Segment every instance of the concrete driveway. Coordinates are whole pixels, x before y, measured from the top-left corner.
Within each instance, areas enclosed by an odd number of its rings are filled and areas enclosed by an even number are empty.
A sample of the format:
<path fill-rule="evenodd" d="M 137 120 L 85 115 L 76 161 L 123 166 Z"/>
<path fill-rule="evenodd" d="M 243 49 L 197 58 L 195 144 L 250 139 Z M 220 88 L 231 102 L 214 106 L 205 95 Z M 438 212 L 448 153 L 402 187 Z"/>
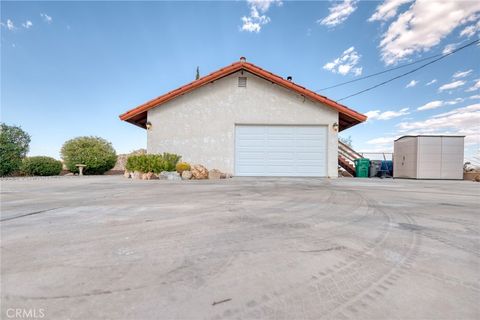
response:
<path fill-rule="evenodd" d="M 117 176 L 99 177 L 68 177 L 47 179 L 2 181 L 1 264 L 2 319 L 9 318 L 14 310 L 31 310 L 44 315 L 43 319 L 371 319 L 480 319 L 480 225 L 479 214 L 480 184 L 465 181 L 426 181 L 359 179 L 241 179 L 179 182 L 157 181 L 133 181 Z"/>

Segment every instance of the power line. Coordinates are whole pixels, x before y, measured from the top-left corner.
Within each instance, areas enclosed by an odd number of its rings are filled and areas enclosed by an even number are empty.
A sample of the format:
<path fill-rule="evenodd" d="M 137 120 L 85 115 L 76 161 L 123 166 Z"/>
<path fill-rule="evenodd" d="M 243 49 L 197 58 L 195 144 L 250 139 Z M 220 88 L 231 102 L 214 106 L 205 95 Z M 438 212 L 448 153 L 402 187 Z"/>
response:
<path fill-rule="evenodd" d="M 383 85 L 405 76 L 413 73 L 421 69 L 442 59 L 468 47 L 480 42 L 480 39 L 478 39 L 454 50 L 449 53 L 445 54 L 434 60 L 420 66 L 410 71 L 395 77 L 387 80 L 378 84 L 360 91 L 347 96 L 337 100 L 337 101 L 341 101 L 366 92 Z"/>
<path fill-rule="evenodd" d="M 413 62 L 405 64 L 379 72 L 368 75 L 358 78 L 344 82 L 331 86 L 319 89 L 316 92 L 322 91 L 334 88 L 362 80 L 369 78 L 389 72 L 409 66 L 415 64 L 428 60 L 441 56 L 443 54 L 438 54 L 431 56 L 417 60 Z"/>

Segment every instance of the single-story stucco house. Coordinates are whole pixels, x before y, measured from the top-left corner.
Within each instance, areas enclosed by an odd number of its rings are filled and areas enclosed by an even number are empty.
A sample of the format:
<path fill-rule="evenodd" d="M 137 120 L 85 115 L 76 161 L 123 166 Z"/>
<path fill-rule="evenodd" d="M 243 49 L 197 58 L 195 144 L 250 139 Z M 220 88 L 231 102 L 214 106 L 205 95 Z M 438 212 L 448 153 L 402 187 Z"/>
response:
<path fill-rule="evenodd" d="M 248 62 L 242 57 L 239 61 L 143 104 L 120 115 L 120 119 L 129 122 L 147 130 L 147 153 L 176 153 L 182 156 L 182 160 L 194 164 L 201 164 L 210 169 L 214 168 L 239 176 L 303 176 L 338 177 L 338 132 L 353 126 L 366 120 L 365 116 L 345 106 L 294 83 L 290 77 L 285 79 Z"/>

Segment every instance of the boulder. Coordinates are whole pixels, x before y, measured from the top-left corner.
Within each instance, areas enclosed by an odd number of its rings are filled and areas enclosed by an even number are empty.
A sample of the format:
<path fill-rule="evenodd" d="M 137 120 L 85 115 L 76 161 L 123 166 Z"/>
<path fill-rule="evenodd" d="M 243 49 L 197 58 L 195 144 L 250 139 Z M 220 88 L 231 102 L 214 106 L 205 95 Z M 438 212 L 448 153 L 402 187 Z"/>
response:
<path fill-rule="evenodd" d="M 192 178 L 192 172 L 188 170 L 186 170 L 182 172 L 181 177 L 184 180 L 188 180 Z"/>
<path fill-rule="evenodd" d="M 134 179 L 142 179 L 142 173 L 138 171 L 134 171 L 133 174 L 133 175 L 130 176 Z"/>
<path fill-rule="evenodd" d="M 130 172 L 126 170 L 124 172 L 124 177 L 126 178 L 130 178 L 131 176 Z"/>
<path fill-rule="evenodd" d="M 164 180 L 181 180 L 180 174 L 176 172 L 174 172 L 162 171 L 158 176 L 159 179 Z"/>
<path fill-rule="evenodd" d="M 226 175 L 217 169 L 213 169 L 208 172 L 208 179 L 217 180 L 222 178 L 222 175 Z"/>
<path fill-rule="evenodd" d="M 149 173 L 144 174 L 144 178 L 145 176 L 144 180 L 154 180 L 159 178 L 152 172 L 147 172 Z"/>
<path fill-rule="evenodd" d="M 209 174 L 208 169 L 201 165 L 193 165 L 191 168 L 192 177 L 195 179 L 199 180 L 202 179 L 208 179 Z"/>

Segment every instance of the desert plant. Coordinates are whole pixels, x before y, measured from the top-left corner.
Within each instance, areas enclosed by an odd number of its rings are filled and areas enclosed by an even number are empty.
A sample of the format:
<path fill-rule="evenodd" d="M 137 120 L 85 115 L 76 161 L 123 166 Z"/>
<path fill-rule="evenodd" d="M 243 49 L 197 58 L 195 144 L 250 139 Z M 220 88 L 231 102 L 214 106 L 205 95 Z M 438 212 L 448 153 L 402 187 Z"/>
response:
<path fill-rule="evenodd" d="M 174 171 L 176 165 L 181 157 L 174 154 L 165 153 L 161 155 L 159 154 L 144 154 L 132 155 L 128 157 L 126 165 L 126 169 L 129 171 L 137 171 L 145 173 L 150 172 L 159 173 L 163 171 Z"/>
<path fill-rule="evenodd" d="M 163 155 L 162 156 L 165 163 L 164 166 L 164 170 L 167 171 L 174 171 L 176 170 L 176 166 L 179 161 L 181 158 L 181 156 L 176 154 L 167 153 L 163 153 Z"/>
<path fill-rule="evenodd" d="M 180 174 L 182 174 L 183 171 L 189 171 L 191 168 L 190 164 L 189 164 L 185 162 L 181 162 L 176 164 L 176 171 Z"/>
<path fill-rule="evenodd" d="M 77 164 L 85 164 L 84 174 L 101 174 L 113 168 L 117 160 L 117 156 L 115 151 L 111 144 L 111 143 L 100 137 L 78 137 L 73 139 L 66 141 L 62 147 L 61 152 L 62 158 L 69 171 L 74 172 L 78 172 Z"/>
<path fill-rule="evenodd" d="M 15 126 L 11 126 L 1 123 L 0 126 L 0 176 L 4 176 L 13 173 L 19 169 L 22 161 L 29 149 L 30 137 L 28 134 L 19 127 Z"/>
<path fill-rule="evenodd" d="M 32 176 L 46 176 L 59 175 L 62 169 L 62 165 L 61 161 L 59 161 L 53 158 L 44 156 L 36 156 L 34 157 L 28 157 L 23 159 L 21 167 L 21 173 L 25 175 Z"/>

